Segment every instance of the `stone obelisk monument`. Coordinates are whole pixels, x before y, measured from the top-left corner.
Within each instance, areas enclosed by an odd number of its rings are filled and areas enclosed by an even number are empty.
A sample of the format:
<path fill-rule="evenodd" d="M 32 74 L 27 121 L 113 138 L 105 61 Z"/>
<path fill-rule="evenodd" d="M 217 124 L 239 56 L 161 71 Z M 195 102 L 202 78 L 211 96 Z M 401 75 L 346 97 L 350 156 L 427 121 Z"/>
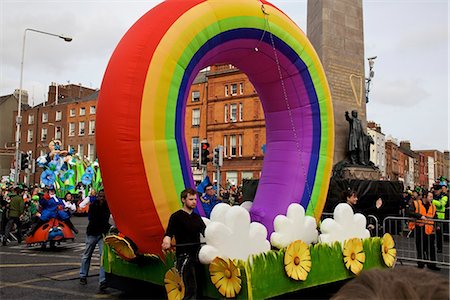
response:
<path fill-rule="evenodd" d="M 345 111 L 356 110 L 364 128 L 366 130 L 365 74 L 364 42 L 363 23 L 362 0 L 309 0 L 307 8 L 307 35 L 317 52 L 324 67 L 331 91 L 334 109 L 335 129 L 335 142 L 334 165 L 346 157 L 349 126 L 345 118 Z"/>

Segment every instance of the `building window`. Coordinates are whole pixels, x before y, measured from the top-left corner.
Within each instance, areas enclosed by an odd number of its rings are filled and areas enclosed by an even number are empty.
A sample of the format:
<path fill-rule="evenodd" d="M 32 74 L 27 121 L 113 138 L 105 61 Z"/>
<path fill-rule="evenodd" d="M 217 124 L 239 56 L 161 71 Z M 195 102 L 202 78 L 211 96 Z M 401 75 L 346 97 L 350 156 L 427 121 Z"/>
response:
<path fill-rule="evenodd" d="M 40 156 L 42 156 L 46 155 L 46 150 L 42 149 L 40 151 Z"/>
<path fill-rule="evenodd" d="M 62 127 L 59 126 L 55 127 L 55 139 L 60 140 L 61 140 L 62 133 L 61 128 Z"/>
<path fill-rule="evenodd" d="M 226 178 L 227 182 L 231 185 L 233 185 L 237 186 L 237 172 L 226 172 Z"/>
<path fill-rule="evenodd" d="M 200 92 L 198 91 L 193 91 L 192 94 L 192 102 L 196 102 L 200 101 Z"/>
<path fill-rule="evenodd" d="M 244 88 L 243 83 L 240 83 L 239 86 L 240 94 L 242 95 L 244 92 Z"/>
<path fill-rule="evenodd" d="M 48 112 L 43 112 L 42 115 L 42 123 L 44 123 L 48 122 Z"/>
<path fill-rule="evenodd" d="M 28 129 L 27 134 L 27 142 L 30 143 L 33 141 L 33 131 L 32 129 Z"/>
<path fill-rule="evenodd" d="M 225 90 L 225 96 L 229 96 L 229 92 L 228 85 L 226 85 L 224 86 Z"/>
<path fill-rule="evenodd" d="M 200 109 L 193 109 L 192 112 L 192 126 L 199 126 L 200 124 Z"/>
<path fill-rule="evenodd" d="M 230 107 L 230 121 L 232 122 L 236 122 L 237 120 L 237 104 L 231 104 Z"/>
<path fill-rule="evenodd" d="M 233 96 L 237 95 L 237 84 L 231 84 L 231 95 Z"/>
<path fill-rule="evenodd" d="M 79 144 L 78 147 L 78 151 L 77 151 L 79 156 L 82 158 L 83 158 L 84 154 L 84 148 L 82 144 Z"/>
<path fill-rule="evenodd" d="M 92 105 L 94 106 L 90 106 L 90 114 L 96 114 L 96 106 Z"/>
<path fill-rule="evenodd" d="M 230 138 L 230 155 L 231 157 L 235 157 L 236 155 L 236 135 L 231 135 Z"/>
<path fill-rule="evenodd" d="M 74 117 L 75 115 L 75 109 L 70 109 L 69 115 L 71 116 L 69 117 Z"/>
<path fill-rule="evenodd" d="M 69 123 L 69 136 L 75 136 L 75 123 Z"/>
<path fill-rule="evenodd" d="M 89 134 L 91 135 L 95 134 L 95 120 L 90 120 L 89 123 Z"/>
<path fill-rule="evenodd" d="M 253 179 L 253 172 L 251 171 L 243 171 L 242 174 L 242 179 Z"/>
<path fill-rule="evenodd" d="M 199 137 L 192 137 L 192 152 L 191 150 L 192 155 L 192 159 L 199 159 L 199 152 L 200 142 Z"/>
<path fill-rule="evenodd" d="M 41 131 L 41 141 L 46 141 L 47 139 L 47 128 L 42 128 Z"/>
<path fill-rule="evenodd" d="M 239 157 L 242 157 L 242 152 L 243 148 L 242 141 L 243 143 L 242 135 L 239 135 L 238 138 L 239 153 Z"/>
<path fill-rule="evenodd" d="M 28 115 L 28 123 L 29 125 L 34 124 L 34 115 L 30 115 L 32 114 Z"/>
<path fill-rule="evenodd" d="M 80 116 L 84 116 L 85 114 L 85 107 L 81 107 L 79 113 Z"/>
<path fill-rule="evenodd" d="M 228 123 L 228 115 L 229 111 L 228 108 L 228 104 L 225 104 L 224 107 L 224 122 L 227 123 Z"/>
<path fill-rule="evenodd" d="M 243 121 L 243 103 L 239 103 L 239 121 Z"/>
<path fill-rule="evenodd" d="M 95 159 L 95 145 L 93 144 L 88 144 L 88 157 L 91 162 L 93 162 Z"/>
<path fill-rule="evenodd" d="M 223 149 L 223 153 L 224 157 L 227 157 L 227 137 L 228 136 L 224 135 L 223 142 L 223 147 L 224 147 Z"/>
<path fill-rule="evenodd" d="M 62 112 L 61 111 L 57 111 L 55 117 L 55 121 L 61 121 L 62 117 Z"/>
<path fill-rule="evenodd" d="M 83 121 L 81 122 L 79 122 L 79 134 L 77 135 L 81 135 L 80 136 L 85 134 L 85 122 Z"/>

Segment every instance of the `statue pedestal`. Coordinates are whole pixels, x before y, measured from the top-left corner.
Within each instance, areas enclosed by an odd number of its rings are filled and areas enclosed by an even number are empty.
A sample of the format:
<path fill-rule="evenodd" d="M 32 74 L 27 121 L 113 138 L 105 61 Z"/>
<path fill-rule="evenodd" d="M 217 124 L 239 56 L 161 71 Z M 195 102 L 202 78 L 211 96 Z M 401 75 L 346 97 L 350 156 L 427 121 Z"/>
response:
<path fill-rule="evenodd" d="M 371 180 L 379 180 L 382 176 L 380 170 L 369 166 L 368 167 L 364 166 L 355 166 L 349 165 L 351 166 L 346 166 L 342 169 L 341 174 L 341 178 L 346 179 L 350 179 Z"/>

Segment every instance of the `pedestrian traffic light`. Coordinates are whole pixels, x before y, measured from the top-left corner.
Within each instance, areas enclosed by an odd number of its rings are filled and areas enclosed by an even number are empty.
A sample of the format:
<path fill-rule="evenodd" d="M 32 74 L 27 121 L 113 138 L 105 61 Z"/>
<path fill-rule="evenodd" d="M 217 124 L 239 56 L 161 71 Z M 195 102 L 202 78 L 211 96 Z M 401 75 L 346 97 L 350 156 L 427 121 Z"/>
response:
<path fill-rule="evenodd" d="M 213 165 L 216 166 L 221 167 L 223 164 L 223 146 L 220 145 L 214 148 L 213 161 Z"/>
<path fill-rule="evenodd" d="M 208 155 L 210 154 L 209 149 L 210 146 L 208 142 L 201 142 L 200 151 L 200 165 L 205 166 L 206 166 L 209 161 Z"/>
<path fill-rule="evenodd" d="M 20 155 L 20 164 L 21 170 L 25 170 L 25 169 L 29 168 L 29 161 L 30 163 L 28 153 L 21 152 Z"/>

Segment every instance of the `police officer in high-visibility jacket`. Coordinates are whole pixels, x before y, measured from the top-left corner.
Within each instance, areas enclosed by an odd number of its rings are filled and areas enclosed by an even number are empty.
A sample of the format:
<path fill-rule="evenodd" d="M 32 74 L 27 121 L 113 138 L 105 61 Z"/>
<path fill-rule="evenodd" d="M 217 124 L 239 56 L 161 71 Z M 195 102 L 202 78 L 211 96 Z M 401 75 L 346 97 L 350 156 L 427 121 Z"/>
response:
<path fill-rule="evenodd" d="M 427 192 L 422 195 L 421 199 L 414 201 L 407 214 L 408 217 L 418 219 L 415 221 L 409 223 L 409 229 L 415 233 L 415 237 L 417 253 L 417 259 L 422 260 L 428 260 L 433 262 L 427 263 L 429 269 L 436 270 L 441 270 L 436 265 L 436 256 L 435 241 L 434 222 L 431 220 L 434 219 L 436 214 L 436 207 L 432 204 L 433 196 L 433 192 Z M 423 261 L 418 261 L 418 267 L 423 268 L 425 264 Z"/>

